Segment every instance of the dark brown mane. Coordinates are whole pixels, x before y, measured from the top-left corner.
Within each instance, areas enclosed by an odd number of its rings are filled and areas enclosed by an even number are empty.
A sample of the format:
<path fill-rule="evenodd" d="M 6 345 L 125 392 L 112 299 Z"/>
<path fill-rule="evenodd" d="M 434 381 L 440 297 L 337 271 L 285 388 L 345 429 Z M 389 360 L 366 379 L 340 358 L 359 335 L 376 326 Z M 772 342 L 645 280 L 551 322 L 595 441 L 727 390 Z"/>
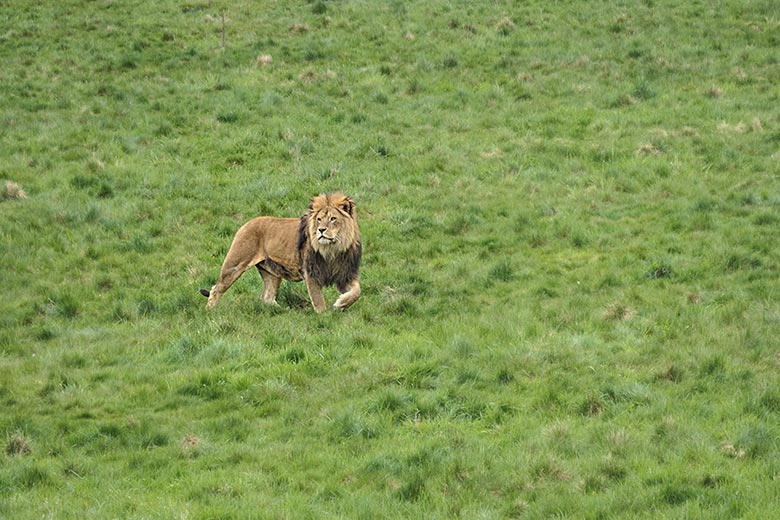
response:
<path fill-rule="evenodd" d="M 302 256 L 303 268 L 309 275 L 322 286 L 335 285 L 339 291 L 343 292 L 347 290 L 349 286 L 358 276 L 362 252 L 362 243 L 358 240 L 351 248 L 335 255 L 329 262 L 320 253 L 310 249 L 305 256 L 301 249 L 298 253 Z M 308 240 L 303 243 L 308 245 Z"/>

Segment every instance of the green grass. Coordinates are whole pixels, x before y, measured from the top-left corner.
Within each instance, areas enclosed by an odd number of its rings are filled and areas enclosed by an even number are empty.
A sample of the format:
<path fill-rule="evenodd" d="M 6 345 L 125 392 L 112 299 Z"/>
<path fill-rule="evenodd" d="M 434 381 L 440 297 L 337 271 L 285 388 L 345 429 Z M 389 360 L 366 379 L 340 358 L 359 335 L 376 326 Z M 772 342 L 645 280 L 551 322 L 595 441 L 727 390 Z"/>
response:
<path fill-rule="evenodd" d="M 0 444 L 0 517 L 6 518 L 766 518 L 780 507 L 779 279 L 780 141 L 780 11 L 773 1 L 585 3 L 337 0 L 274 2 L 11 2 L 0 6 L 0 181 L 0 223 Z M 303 285 L 283 284 L 276 308 L 260 304 L 261 277 L 247 273 L 209 313 L 197 289 L 212 285 L 236 228 L 254 215 L 298 216 L 312 195 L 341 189 L 356 199 L 364 244 L 361 300 L 346 313 L 313 314 Z"/>

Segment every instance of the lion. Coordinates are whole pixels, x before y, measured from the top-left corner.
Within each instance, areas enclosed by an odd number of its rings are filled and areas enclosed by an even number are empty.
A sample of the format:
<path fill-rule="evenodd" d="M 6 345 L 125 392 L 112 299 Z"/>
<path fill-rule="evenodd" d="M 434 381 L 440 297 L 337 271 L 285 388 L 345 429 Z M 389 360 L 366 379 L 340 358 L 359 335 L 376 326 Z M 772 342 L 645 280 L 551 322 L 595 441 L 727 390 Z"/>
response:
<path fill-rule="evenodd" d="M 222 265 L 219 278 L 211 290 L 201 289 L 201 293 L 208 297 L 207 308 L 213 308 L 221 297 L 241 275 L 253 266 L 257 268 L 263 280 L 262 302 L 276 305 L 276 294 L 283 279 L 293 282 L 304 280 L 314 310 L 319 313 L 324 312 L 327 308 L 322 289 L 327 286 L 335 285 L 341 294 L 332 306 L 340 310 L 346 309 L 355 303 L 360 296 L 359 270 L 362 252 L 362 245 L 355 212 L 355 205 L 350 197 L 341 193 L 326 193 L 312 198 L 309 206 L 301 218 L 281 218 L 262 216 L 251 219 L 239 228 Z"/>

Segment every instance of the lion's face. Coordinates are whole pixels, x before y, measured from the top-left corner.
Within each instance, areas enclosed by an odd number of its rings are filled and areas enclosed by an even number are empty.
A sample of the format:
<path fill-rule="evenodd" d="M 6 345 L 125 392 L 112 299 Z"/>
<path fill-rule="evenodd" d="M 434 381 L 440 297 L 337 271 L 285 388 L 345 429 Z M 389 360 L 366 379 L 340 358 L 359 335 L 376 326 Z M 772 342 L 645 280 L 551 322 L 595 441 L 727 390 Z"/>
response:
<path fill-rule="evenodd" d="M 355 219 L 354 204 L 348 196 L 338 193 L 333 194 L 323 194 L 313 198 L 311 205 L 307 213 L 308 223 L 308 236 L 312 248 L 322 254 L 341 252 L 351 247 L 359 237 L 357 235 L 357 227 Z"/>

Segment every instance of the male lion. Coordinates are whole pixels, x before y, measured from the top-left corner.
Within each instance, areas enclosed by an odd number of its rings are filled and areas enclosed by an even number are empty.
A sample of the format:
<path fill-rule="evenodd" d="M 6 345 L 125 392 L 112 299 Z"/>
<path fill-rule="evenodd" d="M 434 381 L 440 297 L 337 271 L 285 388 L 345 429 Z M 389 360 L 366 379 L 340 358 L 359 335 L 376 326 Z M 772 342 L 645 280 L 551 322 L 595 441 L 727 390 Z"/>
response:
<path fill-rule="evenodd" d="M 266 303 L 275 304 L 276 294 L 282 280 L 297 281 L 305 280 L 309 296 L 316 312 L 321 313 L 327 309 L 322 290 L 324 286 L 335 285 L 341 294 L 334 304 L 335 309 L 346 309 L 360 297 L 359 270 L 362 248 L 355 212 L 355 205 L 349 196 L 339 193 L 319 194 L 311 200 L 311 204 L 301 218 L 278 218 L 263 216 L 252 219 L 239 228 L 223 263 L 219 279 L 209 292 L 202 288 L 201 293 L 208 298 L 207 308 L 214 307 L 219 299 L 242 274 L 253 266 L 257 267 L 263 279 L 264 288 L 261 299 Z"/>

